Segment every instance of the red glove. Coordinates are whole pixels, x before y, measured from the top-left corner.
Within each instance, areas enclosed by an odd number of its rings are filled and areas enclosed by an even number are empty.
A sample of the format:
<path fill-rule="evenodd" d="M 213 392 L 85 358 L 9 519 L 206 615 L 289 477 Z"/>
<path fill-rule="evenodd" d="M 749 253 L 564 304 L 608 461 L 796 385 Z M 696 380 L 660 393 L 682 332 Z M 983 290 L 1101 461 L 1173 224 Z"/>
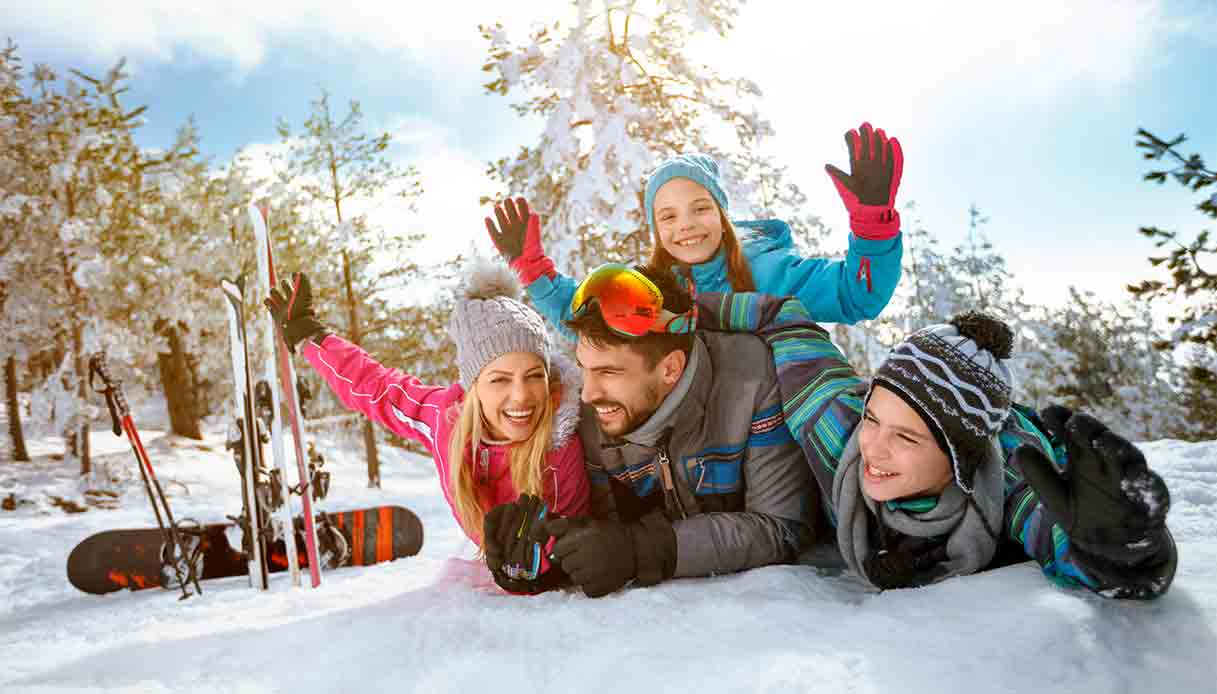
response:
<path fill-rule="evenodd" d="M 509 197 L 504 203 L 495 205 L 495 215 L 498 221 L 498 227 L 488 216 L 484 219 L 493 243 L 519 277 L 522 284 L 528 286 L 542 275 L 553 277 L 555 273 L 554 262 L 543 253 L 540 240 L 540 217 L 530 212 L 527 202 L 522 196 L 513 201 Z"/>
<path fill-rule="evenodd" d="M 858 130 L 852 130 L 844 135 L 849 150 L 851 173 L 847 174 L 830 164 L 825 167 L 849 213 L 851 230 L 859 238 L 874 240 L 885 240 L 895 237 L 900 231 L 899 213 L 894 209 L 895 199 L 902 175 L 903 157 L 901 146 L 896 138 L 888 138 L 882 129 L 873 130 L 869 123 L 863 123 Z"/>

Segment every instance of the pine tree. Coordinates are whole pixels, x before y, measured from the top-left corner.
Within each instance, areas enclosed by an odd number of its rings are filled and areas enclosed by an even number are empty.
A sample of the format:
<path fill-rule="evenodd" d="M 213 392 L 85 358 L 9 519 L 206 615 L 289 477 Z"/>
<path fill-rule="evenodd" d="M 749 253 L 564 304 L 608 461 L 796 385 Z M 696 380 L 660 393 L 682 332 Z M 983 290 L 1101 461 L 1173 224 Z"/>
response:
<path fill-rule="evenodd" d="M 1070 287 L 1070 301 L 1063 307 L 1049 311 L 1039 325 L 1047 328 L 1038 332 L 1038 346 L 1031 354 L 1028 370 L 1039 396 L 1036 405 L 1060 404 L 1089 413 L 1123 435 L 1143 441 L 1177 433 L 1183 425 L 1183 412 L 1172 384 L 1173 368 L 1169 356 L 1153 349 L 1153 343 L 1160 339 L 1146 306 L 1118 306 L 1099 300 L 1093 293 Z"/>
<path fill-rule="evenodd" d="M 0 52 L 0 353 L 4 360 L 5 412 L 13 461 L 28 461 L 18 397 L 17 356 L 23 349 L 23 342 L 29 331 L 28 321 L 18 320 L 17 305 L 21 298 L 10 299 L 27 285 L 20 273 L 28 264 L 31 250 L 27 233 L 28 215 L 34 206 L 24 182 L 29 178 L 28 149 L 32 113 L 30 101 L 21 87 L 23 76 L 22 63 L 15 44 L 10 40 Z"/>
<path fill-rule="evenodd" d="M 1170 271 L 1171 281 L 1147 280 L 1127 287 L 1133 296 L 1147 302 L 1173 304 L 1167 319 L 1175 328 L 1173 334 L 1158 346 L 1167 350 L 1189 344 L 1188 365 L 1182 386 L 1190 406 L 1189 418 L 1194 434 L 1207 438 L 1217 437 L 1217 369 L 1212 368 L 1217 359 L 1217 242 L 1212 241 L 1209 230 L 1202 230 L 1188 243 L 1181 242 L 1178 232 L 1164 230 L 1155 226 L 1142 226 L 1139 230 L 1142 235 L 1155 240 L 1156 248 L 1171 247 L 1169 255 L 1150 257 L 1150 264 Z M 1144 129 L 1138 129 L 1136 146 L 1142 149 L 1145 159 L 1169 162 L 1167 168 L 1152 170 L 1143 177 L 1160 185 L 1171 179 L 1194 192 L 1202 191 L 1217 182 L 1217 172 L 1208 168 L 1199 154 L 1184 155 L 1177 149 L 1187 138 L 1182 134 L 1170 140 L 1164 140 Z M 1210 219 L 1217 219 L 1217 192 L 1197 203 L 1196 209 Z"/>
<path fill-rule="evenodd" d="M 332 110 L 325 90 L 315 102 L 299 136 L 294 136 L 289 123 L 281 120 L 277 129 L 287 151 L 280 161 L 280 182 L 288 188 L 298 189 L 315 212 L 324 216 L 329 224 L 323 225 L 333 246 L 340 250 L 347 337 L 358 346 L 388 323 L 382 313 L 373 314 L 375 296 L 389 289 L 400 288 L 420 273 L 417 264 L 407 261 L 409 248 L 421 240 L 421 234 L 404 231 L 402 226 L 375 229 L 358 207 L 384 195 L 410 203 L 422 193 L 418 171 L 412 166 L 400 167 L 386 155 L 392 136 L 387 132 L 371 135 L 364 130 L 362 112 L 358 101 L 350 101 L 348 113 L 339 119 Z M 380 487 L 379 467 L 374 428 L 369 420 L 364 422 L 364 437 L 370 487 Z"/>
<path fill-rule="evenodd" d="M 658 161 L 680 152 L 701 151 L 718 159 L 736 219 L 752 215 L 795 216 L 804 199 L 796 187 L 783 181 L 784 171 L 761 154 L 760 143 L 774 131 L 752 106 L 760 88 L 746 79 L 720 77 L 710 66 L 693 64 L 686 58 L 689 41 L 700 31 L 726 38 L 740 5 L 732 0 L 644 1 L 576 0 L 577 19 L 565 30 L 558 22 L 535 30 L 523 44 L 511 43 L 501 25 L 480 27 L 490 46 L 485 71 L 495 75 L 484 87 L 491 93 L 521 97 L 512 107 L 522 116 L 543 118 L 546 127 L 538 142 L 493 163 L 489 174 L 511 193 L 528 195 L 532 207 L 546 220 L 546 251 L 564 271 L 577 275 L 605 260 L 639 262 L 649 257 L 652 241 L 642 210 L 645 178 Z"/>

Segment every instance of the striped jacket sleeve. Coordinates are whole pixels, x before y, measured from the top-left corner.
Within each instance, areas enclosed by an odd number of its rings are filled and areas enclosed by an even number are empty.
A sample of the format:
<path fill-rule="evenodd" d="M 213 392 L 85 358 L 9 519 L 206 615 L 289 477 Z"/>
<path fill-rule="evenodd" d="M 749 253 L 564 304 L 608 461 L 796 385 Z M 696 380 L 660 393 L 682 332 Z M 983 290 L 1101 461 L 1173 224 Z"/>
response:
<path fill-rule="evenodd" d="M 458 383 L 446 387 L 425 385 L 415 377 L 382 365 L 355 344 L 335 335 L 327 335 L 319 345 L 311 340 L 304 342 L 302 354 L 346 407 L 362 413 L 398 435 L 423 443 L 434 457 L 447 457 L 442 450 L 447 438 L 441 419 L 449 406 L 463 398 L 463 390 Z"/>
<path fill-rule="evenodd" d="M 831 521 L 835 524 L 835 511 L 831 505 L 832 480 L 846 443 L 861 419 L 865 385 L 823 328 L 816 324 L 798 299 L 757 294 L 707 294 L 698 295 L 699 325 L 703 329 L 753 332 L 763 338 L 771 348 L 777 372 L 784 418 L 789 432 L 800 445 L 820 488 L 820 496 Z"/>
<path fill-rule="evenodd" d="M 1049 579 L 1059 584 L 1097 589 L 1097 585 L 1071 558 L 1069 538 L 1063 529 L 1052 520 L 1039 500 L 1035 490 L 1026 481 L 1013 461 L 1012 452 L 1020 445 L 1027 444 L 1035 446 L 1051 458 L 1056 459 L 1056 453 L 1048 440 L 1027 415 L 1016 406 L 999 436 L 1003 453 L 1006 457 L 1004 475 L 1005 489 L 1004 538 L 1021 546 L 1028 557 L 1035 560 Z"/>

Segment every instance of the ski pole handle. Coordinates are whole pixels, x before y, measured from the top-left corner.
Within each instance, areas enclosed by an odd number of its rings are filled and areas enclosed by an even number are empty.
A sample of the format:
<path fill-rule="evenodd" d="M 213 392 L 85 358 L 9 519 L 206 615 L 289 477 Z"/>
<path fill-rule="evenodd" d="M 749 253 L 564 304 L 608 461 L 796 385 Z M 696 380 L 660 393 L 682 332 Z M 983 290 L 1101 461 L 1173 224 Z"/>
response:
<path fill-rule="evenodd" d="M 93 388 L 94 376 L 99 377 L 105 387 L 99 391 L 105 395 L 107 406 L 111 415 L 113 432 L 117 437 L 122 435 L 120 420 L 129 415 L 129 407 L 121 388 L 121 381 L 116 381 L 109 371 L 104 351 L 98 351 L 91 356 L 89 361 L 90 379 L 90 387 Z"/>

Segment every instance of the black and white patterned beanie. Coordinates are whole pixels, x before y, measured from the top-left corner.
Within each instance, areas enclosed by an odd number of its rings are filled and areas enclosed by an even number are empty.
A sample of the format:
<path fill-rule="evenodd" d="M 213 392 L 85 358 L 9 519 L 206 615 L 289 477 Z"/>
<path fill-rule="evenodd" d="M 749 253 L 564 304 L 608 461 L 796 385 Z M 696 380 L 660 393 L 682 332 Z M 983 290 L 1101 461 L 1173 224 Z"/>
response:
<path fill-rule="evenodd" d="M 520 301 L 521 288 L 513 271 L 503 263 L 475 256 L 467 269 L 466 281 L 458 297 L 450 319 L 449 330 L 456 347 L 456 359 L 462 386 L 468 391 L 486 365 L 501 355 L 512 352 L 526 352 L 536 354 L 549 366 L 550 342 L 544 319 L 533 309 Z"/>
<path fill-rule="evenodd" d="M 971 311 L 954 317 L 947 323 L 933 325 L 915 332 L 893 349 L 872 380 L 871 388 L 882 386 L 899 396 L 923 418 L 940 446 L 952 461 L 956 485 L 971 496 L 976 469 L 988 458 L 991 440 L 1000 430 L 1011 409 L 1012 375 L 1005 361 L 1010 356 L 1014 335 L 1006 324 L 987 314 Z"/>

